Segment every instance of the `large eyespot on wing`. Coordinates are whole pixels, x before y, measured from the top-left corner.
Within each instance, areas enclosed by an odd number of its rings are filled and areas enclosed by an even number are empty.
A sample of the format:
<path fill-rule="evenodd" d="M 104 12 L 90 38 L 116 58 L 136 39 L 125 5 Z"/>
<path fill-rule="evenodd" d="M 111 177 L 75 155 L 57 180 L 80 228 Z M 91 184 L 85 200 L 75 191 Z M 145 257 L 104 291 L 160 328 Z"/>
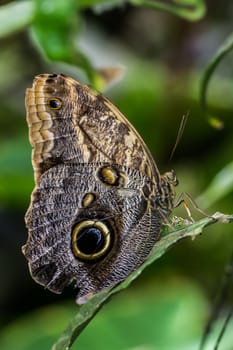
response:
<path fill-rule="evenodd" d="M 89 279 L 81 279 L 78 285 L 80 289 L 77 296 L 76 302 L 80 305 L 84 303 L 95 293 L 99 292 L 107 287 L 111 287 L 124 280 L 137 268 L 143 263 L 153 247 L 156 241 L 159 240 L 161 225 L 161 217 L 157 210 L 150 209 L 143 213 L 140 220 L 136 220 L 133 224 L 128 226 L 125 222 L 125 228 L 119 238 L 116 255 L 115 253 L 110 257 L 100 261 L 94 268 L 90 268 L 86 277 L 84 277 Z M 89 283 L 95 279 L 95 283 Z M 127 216 L 123 219 L 127 220 Z"/>
<path fill-rule="evenodd" d="M 103 221 L 99 221 L 95 219 L 96 220 L 83 220 L 75 225 L 72 231 L 72 237 L 71 244 L 74 255 L 79 259 L 83 261 L 87 261 L 91 262 L 96 261 L 103 258 L 109 251 L 113 244 L 114 238 L 114 234 L 113 230 L 111 226 L 107 220 Z"/>

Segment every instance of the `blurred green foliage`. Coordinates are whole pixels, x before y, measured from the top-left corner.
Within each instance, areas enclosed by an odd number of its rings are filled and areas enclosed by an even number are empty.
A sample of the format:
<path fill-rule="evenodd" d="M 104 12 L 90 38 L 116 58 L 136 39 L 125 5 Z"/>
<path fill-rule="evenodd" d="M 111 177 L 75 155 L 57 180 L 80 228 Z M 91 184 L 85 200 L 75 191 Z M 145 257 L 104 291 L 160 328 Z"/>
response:
<path fill-rule="evenodd" d="M 193 349 L 197 346 L 203 322 L 203 314 L 207 306 L 204 298 L 201 292 L 198 288 L 187 281 L 177 281 L 173 280 L 172 288 L 166 285 L 159 289 L 155 286 L 144 286 L 150 297 L 144 299 L 140 290 L 137 290 L 134 299 L 132 299 L 130 293 L 124 293 L 124 298 L 118 297 L 112 300 L 105 308 L 104 312 L 97 315 L 90 325 L 83 333 L 80 337 L 79 342 L 72 347 L 75 349 L 128 349 L 143 345 L 147 349 L 155 349 L 155 344 L 157 349 L 169 349 L 170 344 L 173 344 L 172 349 Z M 74 305 L 62 305 L 44 308 L 7 327 L 0 342 L 1 348 L 5 350 L 11 350 L 17 347 L 17 350 L 42 349 L 50 349 L 58 334 L 65 326 L 69 319 L 73 317 L 75 310 Z M 192 313 L 192 323 L 190 323 L 190 313 Z M 185 332 L 180 332 L 181 328 L 185 328 Z"/>
<path fill-rule="evenodd" d="M 186 191 L 193 197 L 197 197 L 197 203 L 211 213 L 217 210 L 232 214 L 232 191 L 233 181 L 232 160 L 233 138 L 232 115 L 233 108 L 232 91 L 233 72 L 231 51 L 232 47 L 231 30 L 232 15 L 230 2 L 208 2 L 208 13 L 205 17 L 205 2 L 200 0 L 159 1 L 121 0 L 35 0 L 31 1 L 7 1 L 0 8 L 0 37 L 1 41 L 0 62 L 0 209 L 9 213 L 20 213 L 22 222 L 33 185 L 33 174 L 30 161 L 31 148 L 28 141 L 23 101 L 25 88 L 30 86 L 34 75 L 45 72 L 64 72 L 92 85 L 99 90 L 105 90 L 108 96 L 132 122 L 140 132 L 151 150 L 162 172 L 173 166 L 176 170 L 180 181 L 179 192 Z M 230 226 L 213 225 L 207 234 L 197 240 L 184 242 L 146 272 L 135 286 L 113 300 L 92 322 L 82 334 L 74 349 L 95 349 L 97 344 L 100 349 L 126 349 L 140 346 L 146 349 L 174 350 L 196 349 L 209 311 L 209 294 L 214 294 L 213 289 L 221 274 L 225 263 L 232 248 L 232 234 Z M 46 349 L 50 347 L 75 311 L 75 306 L 46 307 L 5 326 L 0 335 L 0 348 L 6 350 Z M 0 294 L 0 303 L 12 291 L 12 297 L 2 318 L 10 319 L 8 308 L 20 307 L 27 309 L 28 300 L 33 298 L 35 307 L 40 304 L 45 293 L 39 285 L 37 297 L 27 291 L 29 277 L 19 285 L 14 284 L 16 277 L 9 274 L 13 270 L 19 275 L 19 265 L 15 263 L 11 242 L 5 252 L 5 242 L 0 255 L 2 283 Z M 172 164 L 166 164 L 175 139 L 181 116 L 190 110 L 188 123 Z M 125 78 L 113 86 L 109 84 L 115 76 L 108 73 L 120 63 L 126 68 Z M 9 220 L 2 215 L 1 236 L 19 240 L 13 235 Z M 201 80 L 202 84 L 201 94 L 208 118 L 215 124 L 223 126 L 222 130 L 210 129 L 199 101 Z M 232 334 L 229 330 L 224 339 L 222 349 L 232 349 Z M 213 345 L 219 329 L 217 325 L 208 345 Z M 180 209 L 174 213 L 185 217 L 185 212 Z M 183 20 L 200 20 L 196 23 L 188 23 Z M 25 261 L 24 277 L 28 274 Z M 205 101 L 208 87 L 208 103 Z"/>
<path fill-rule="evenodd" d="M 187 280 L 175 279 L 158 287 L 155 282 L 143 287 L 144 293 L 136 288 L 133 299 L 130 290 L 116 297 L 105 307 L 104 312 L 98 314 L 80 336 L 79 341 L 73 345 L 72 349 L 87 350 L 101 349 L 112 350 L 141 348 L 147 350 L 157 349 L 164 350 L 197 350 L 204 324 L 205 314 L 208 308 L 205 297 L 199 287 Z M 32 350 L 50 349 L 57 336 L 74 315 L 75 311 L 74 304 L 67 304 L 47 306 L 20 319 L 5 328 L 0 340 L 1 349 L 8 350 Z M 232 334 L 229 330 L 224 338 L 221 349 L 232 350 Z M 219 321 L 211 336 L 209 344 L 210 348 L 214 346 L 220 325 Z M 229 325 L 232 329 L 233 324 Z"/>
<path fill-rule="evenodd" d="M 155 285 L 143 287 L 150 297 L 144 298 L 140 290 L 137 290 L 133 300 L 129 292 L 124 293 L 124 298 L 118 297 L 112 300 L 105 308 L 104 313 L 99 313 L 89 326 L 80 337 L 79 342 L 72 347 L 75 349 L 86 349 L 90 350 L 99 348 L 104 349 L 128 349 L 139 346 L 145 346 L 146 349 L 155 349 L 155 344 L 157 349 L 171 349 L 169 346 L 173 345 L 172 349 L 194 349 L 197 346 L 203 323 L 203 314 L 207 306 L 204 298 L 201 292 L 198 288 L 187 281 L 177 281 L 173 280 L 172 288 L 166 285 L 159 289 Z M 42 309 L 7 327 L 0 341 L 1 349 L 7 350 L 18 349 L 16 350 L 43 349 L 50 349 L 58 334 L 64 328 L 66 324 L 73 316 L 75 312 L 75 307 L 71 305 L 52 306 Z M 190 312 L 192 315 L 192 321 L 190 324 Z M 186 330 L 181 332 L 181 328 Z"/>
<path fill-rule="evenodd" d="M 138 6 L 144 6 L 159 10 L 167 11 L 190 20 L 197 20 L 203 17 L 205 13 L 205 5 L 203 0 L 174 0 L 167 4 L 162 1 L 138 0 L 131 0 L 127 1 L 117 0 L 84 0 L 80 1 L 74 0 L 33 0 L 29 1 L 12 2 L 10 5 L 1 6 L 0 10 L 0 38 L 8 35 L 23 28 L 28 25 L 31 25 L 35 43 L 46 58 L 50 60 L 66 62 L 84 70 L 93 86 L 98 89 L 102 87 L 103 83 L 103 78 L 91 63 L 91 59 L 86 57 L 74 42 L 74 38 L 80 30 L 81 12 L 84 8 L 96 8 L 98 12 L 108 8 L 125 4 L 128 2 Z"/>

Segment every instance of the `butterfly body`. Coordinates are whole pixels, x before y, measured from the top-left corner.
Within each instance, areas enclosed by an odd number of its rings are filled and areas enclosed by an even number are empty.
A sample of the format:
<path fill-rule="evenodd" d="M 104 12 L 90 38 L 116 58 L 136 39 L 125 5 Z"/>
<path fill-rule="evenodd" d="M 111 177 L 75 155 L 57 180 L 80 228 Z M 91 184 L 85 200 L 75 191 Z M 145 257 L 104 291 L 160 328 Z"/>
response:
<path fill-rule="evenodd" d="M 159 237 L 162 221 L 168 216 L 174 205 L 174 190 L 175 182 L 174 177 L 169 178 L 168 174 L 161 176 L 153 159 L 142 139 L 130 123 L 107 99 L 85 86 L 66 76 L 53 74 L 43 74 L 35 78 L 32 88 L 27 90 L 26 97 L 27 120 L 29 128 L 29 138 L 33 148 L 32 160 L 35 176 L 35 188 L 32 194 L 31 203 L 25 218 L 29 234 L 28 240 L 22 251 L 27 258 L 32 276 L 38 283 L 59 294 L 67 284 L 73 283 L 78 289 L 78 303 L 88 300 L 88 296 L 123 280 L 143 262 Z"/>

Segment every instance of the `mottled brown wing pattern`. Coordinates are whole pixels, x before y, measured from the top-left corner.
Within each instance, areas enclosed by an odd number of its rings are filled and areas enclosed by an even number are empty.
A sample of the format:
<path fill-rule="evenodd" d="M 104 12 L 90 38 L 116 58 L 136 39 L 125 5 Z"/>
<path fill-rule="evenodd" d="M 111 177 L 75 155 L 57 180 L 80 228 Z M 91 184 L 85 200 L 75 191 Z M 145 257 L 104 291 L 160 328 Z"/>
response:
<path fill-rule="evenodd" d="M 53 74 L 44 74 L 35 78 L 31 89 L 27 89 L 26 98 L 27 121 L 29 128 L 29 138 L 33 148 L 32 159 L 35 175 L 35 187 L 25 219 L 29 234 L 27 242 L 23 248 L 23 252 L 28 261 L 31 274 L 36 281 L 56 293 L 61 293 L 65 286 L 73 283 L 78 290 L 78 303 L 84 302 L 92 295 L 123 280 L 143 262 L 158 239 L 162 220 L 172 210 L 174 194 L 173 183 L 167 175 L 161 176 L 147 148 L 141 138 L 130 123 L 107 99 L 69 77 Z"/>
<path fill-rule="evenodd" d="M 42 172 L 58 162 L 105 162 L 121 164 L 134 168 L 144 173 L 150 177 L 155 176 L 158 183 L 159 179 L 159 172 L 145 144 L 137 132 L 133 127 L 114 105 L 101 95 L 96 93 L 88 87 L 77 82 L 72 78 L 61 75 L 50 75 L 44 74 L 35 78 L 32 89 L 27 89 L 26 98 L 27 120 L 29 128 L 29 136 L 33 149 L 33 154 L 32 159 L 36 177 L 39 177 Z M 53 98 L 62 101 L 61 108 L 51 108 L 49 104 Z"/>

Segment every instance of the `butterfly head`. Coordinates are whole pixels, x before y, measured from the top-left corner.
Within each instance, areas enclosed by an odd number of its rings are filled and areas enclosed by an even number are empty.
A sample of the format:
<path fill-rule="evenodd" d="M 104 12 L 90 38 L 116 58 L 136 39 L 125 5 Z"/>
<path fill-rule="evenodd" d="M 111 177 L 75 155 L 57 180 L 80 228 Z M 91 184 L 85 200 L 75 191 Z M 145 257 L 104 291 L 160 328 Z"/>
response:
<path fill-rule="evenodd" d="M 168 183 L 173 187 L 174 187 L 178 186 L 179 182 L 176 175 L 175 171 L 173 169 L 163 174 L 163 177 L 167 182 Z"/>

